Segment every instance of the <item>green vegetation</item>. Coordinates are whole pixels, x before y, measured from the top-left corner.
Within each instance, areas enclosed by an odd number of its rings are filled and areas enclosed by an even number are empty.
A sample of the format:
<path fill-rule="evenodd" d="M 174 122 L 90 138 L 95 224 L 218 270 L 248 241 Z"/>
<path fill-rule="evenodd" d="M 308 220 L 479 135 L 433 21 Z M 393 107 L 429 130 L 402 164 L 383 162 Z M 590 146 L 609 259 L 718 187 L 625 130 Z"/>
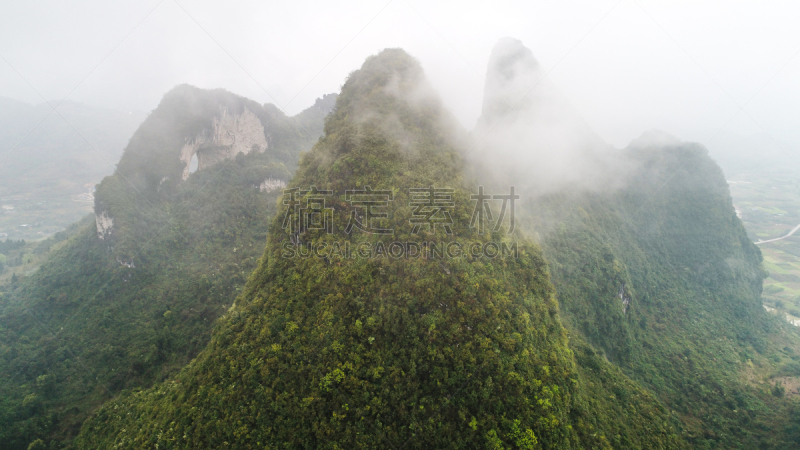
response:
<path fill-rule="evenodd" d="M 580 346 L 576 357 L 584 366 L 578 369 L 559 320 L 548 273 L 538 247 L 520 236 L 478 235 L 468 227 L 471 209 L 456 142 L 449 128 L 450 120 L 434 98 L 404 99 L 409 92 L 418 92 L 424 83 L 419 65 L 401 50 L 385 50 L 348 78 L 333 114 L 326 122 L 326 135 L 303 160 L 291 186 L 305 188 L 312 185 L 338 193 L 360 186 L 393 190 L 394 200 L 388 208 L 393 236 L 307 230 L 293 237 L 282 228 L 283 217 L 274 218 L 265 255 L 233 308 L 215 329 L 211 344 L 176 377 L 150 389 L 129 392 L 105 406 L 84 425 L 77 447 L 140 448 L 368 448 L 405 446 L 409 448 L 613 448 L 623 445 L 635 448 L 673 448 L 682 446 L 663 407 L 587 346 Z M 422 239 L 436 242 L 517 239 L 522 246 L 519 258 L 398 259 L 282 258 L 283 245 L 298 238 L 305 246 L 335 240 L 382 242 Z M 453 236 L 437 233 L 410 234 L 408 189 L 433 184 L 454 187 Z M 347 223 L 349 211 L 339 195 L 332 200 L 334 223 Z"/>
<path fill-rule="evenodd" d="M 82 222 L 78 221 L 70 225 L 64 230 L 57 232 L 53 235 L 43 240 L 30 242 L 9 240 L 5 241 L 5 267 L 0 267 L 0 293 L 4 292 L 4 286 L 10 283 L 12 279 L 23 280 L 37 272 L 43 262 L 47 261 L 51 254 L 65 245 L 67 240 L 79 229 Z M 1 248 L 4 243 L 0 243 Z"/>
<path fill-rule="evenodd" d="M 21 248 L 25 247 L 25 241 L 23 240 L 16 241 L 12 240 L 7 240 L 0 243 L 0 276 L 5 272 L 7 266 L 12 267 L 18 266 L 22 264 L 22 256 L 20 250 Z"/>
<path fill-rule="evenodd" d="M 23 240 L 13 241 L 15 240 L 7 240 L 0 243 L 0 253 L 7 254 L 15 250 L 17 250 L 25 246 L 25 241 Z"/>
<path fill-rule="evenodd" d="M 311 147 L 334 98 L 328 96 L 295 118 L 227 93 L 180 86 L 169 93 L 132 139 L 115 175 L 104 180 L 97 193 L 97 208 L 113 219 L 113 230 L 99 240 L 92 218 L 53 239 L 16 248 L 6 258 L 44 257 L 40 270 L 14 279 L 0 296 L 0 440 L 10 448 L 408 448 L 795 449 L 800 438 L 800 338 L 790 325 L 766 313 L 761 303 L 764 264 L 780 284 L 766 290 L 780 296 L 796 281 L 783 262 L 773 272 L 735 214 L 725 178 L 700 145 L 677 143 L 656 147 L 633 145 L 622 152 L 638 168 L 614 190 L 536 195 L 528 191 L 517 206 L 518 231 L 480 234 L 470 226 L 476 170 L 462 160 L 467 138 L 432 94 L 416 61 L 396 48 L 370 58 L 348 78 L 314 148 L 298 159 L 299 150 Z M 249 109 L 265 125 L 269 148 L 214 165 L 180 182 L 183 165 L 177 156 L 186 139 L 205 130 L 221 107 L 234 114 Z M 286 180 L 298 168 L 288 188 L 330 190 L 331 194 L 299 193 L 299 206 L 310 207 L 322 196 L 330 229 L 290 229 L 278 191 L 262 192 L 254 187 L 267 178 Z M 518 257 L 390 257 L 393 242 L 517 244 Z M 417 215 L 409 189 L 429 186 L 452 187 L 452 235 L 440 226 L 414 233 L 409 220 Z M 392 192 L 377 221 L 393 235 L 345 231 L 354 207 L 344 192 L 368 187 Z M 386 252 L 370 259 L 333 254 L 301 256 L 307 249 L 364 243 Z M 286 246 L 300 249 L 300 255 L 286 256 Z M 790 211 L 776 204 L 760 211 Z M 774 306 L 792 307 L 782 296 Z"/>
<path fill-rule="evenodd" d="M 5 286 L 0 301 L 0 442 L 9 449 L 69 447 L 84 420 L 98 406 L 122 390 L 151 385 L 186 365 L 207 343 L 215 320 L 227 311 L 263 251 L 268 224 L 274 214 L 278 192 L 262 192 L 257 186 L 270 176 L 286 179 L 301 150 L 309 148 L 318 136 L 306 136 L 292 119 L 275 112 L 276 118 L 264 128 L 273 138 L 270 151 L 240 156 L 193 174 L 187 181 L 172 186 L 171 190 L 135 189 L 119 174 L 106 178 L 97 190 L 98 203 L 115 214 L 113 233 L 99 240 L 94 219 L 91 215 L 67 231 L 37 244 L 14 249 L 34 265 L 41 254 L 40 269 Z M 149 135 L 150 140 L 143 144 L 140 137 L 131 140 L 126 156 L 144 152 L 138 145 L 148 145 L 176 158 L 181 147 L 170 147 L 183 138 L 182 131 L 170 127 L 182 121 L 179 116 L 166 121 L 165 116 L 185 114 L 173 105 L 189 98 L 206 103 L 204 124 L 209 127 L 218 110 L 211 106 L 215 102 L 231 105 L 245 100 L 223 91 L 208 92 L 185 86 L 172 91 L 153 114 L 166 122 L 158 123 L 149 118 L 135 136 Z M 320 128 L 325 113 L 317 107 L 297 117 Z M 145 172 L 140 179 L 152 179 Z"/>
<path fill-rule="evenodd" d="M 265 151 L 271 163 L 284 165 L 285 171 L 277 175 L 288 177 L 296 167 L 299 149 L 307 150 L 320 136 L 323 120 L 336 96 L 327 96 L 316 104 L 294 117 L 287 117 L 276 107 L 270 104 L 260 105 L 254 101 L 233 95 L 221 89 L 203 90 L 187 85 L 179 85 L 166 94 L 159 105 L 132 136 L 129 146 L 123 154 L 118 166 L 117 176 L 104 180 L 104 182 L 118 181 L 123 190 L 133 188 L 150 197 L 170 194 L 180 184 L 184 165 L 179 158 L 180 150 L 188 140 L 204 132 L 210 133 L 212 118 L 219 116 L 223 110 L 232 115 L 240 114 L 246 109 L 258 117 L 265 130 L 268 147 Z M 101 198 L 100 207 L 105 206 Z"/>
<path fill-rule="evenodd" d="M 786 423 L 788 403 L 775 402 L 763 383 L 746 379 L 750 375 L 762 380 L 779 372 L 791 359 L 779 355 L 777 342 L 788 340 L 791 352 L 800 353 L 798 337 L 764 313 L 760 300 L 762 272 L 760 250 L 750 242 L 740 221 L 736 218 L 722 173 L 700 146 L 684 144 L 669 147 L 625 150 L 641 164 L 626 188 L 611 194 L 574 195 L 560 194 L 531 203 L 526 210 L 536 219 L 533 227 L 541 233 L 544 255 L 549 262 L 567 328 L 591 343 L 636 382 L 657 396 L 681 421 L 682 432 L 693 448 L 788 448 L 796 437 L 776 432 Z"/>

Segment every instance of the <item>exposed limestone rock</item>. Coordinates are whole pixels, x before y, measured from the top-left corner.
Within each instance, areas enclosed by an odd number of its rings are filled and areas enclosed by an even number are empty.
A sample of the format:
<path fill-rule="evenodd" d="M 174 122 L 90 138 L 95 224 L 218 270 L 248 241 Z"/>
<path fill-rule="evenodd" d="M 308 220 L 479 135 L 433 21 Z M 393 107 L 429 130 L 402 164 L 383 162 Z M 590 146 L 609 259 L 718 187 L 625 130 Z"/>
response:
<path fill-rule="evenodd" d="M 260 192 L 272 192 L 286 187 L 286 182 L 279 179 L 268 178 L 258 186 Z"/>
<path fill-rule="evenodd" d="M 800 327 L 800 319 L 790 315 L 788 313 L 784 313 L 774 308 L 769 307 L 763 304 L 764 309 L 769 312 L 781 317 L 787 321 L 791 324 L 797 327 Z"/>
<path fill-rule="evenodd" d="M 630 296 L 626 294 L 625 287 L 625 283 L 622 283 L 619 287 L 617 296 L 619 297 L 622 303 L 623 309 L 623 313 L 627 313 L 628 308 L 631 300 Z"/>
<path fill-rule="evenodd" d="M 98 238 L 103 240 L 112 233 L 113 229 L 113 218 L 109 217 L 105 211 L 99 214 L 95 214 Z"/>
<path fill-rule="evenodd" d="M 242 114 L 236 115 L 230 114 L 227 109 L 222 108 L 220 115 L 214 119 L 212 132 L 204 131 L 192 138 L 187 138 L 186 142 L 181 151 L 180 159 L 184 164 L 182 179 L 186 180 L 189 175 L 190 164 L 193 156 L 197 154 L 198 162 L 198 170 L 202 170 L 224 160 L 234 158 L 238 153 L 248 154 L 252 151 L 264 152 L 268 146 L 262 123 L 254 113 L 246 108 Z"/>
<path fill-rule="evenodd" d="M 187 137 L 187 141 L 181 151 L 180 160 L 185 164 L 182 175 L 182 180 L 186 180 L 190 174 L 189 170 L 192 157 L 197 153 L 200 147 L 206 141 L 202 135 L 189 140 Z"/>
<path fill-rule="evenodd" d="M 133 261 L 127 262 L 118 258 L 116 259 L 118 263 L 127 268 L 131 269 L 135 268 L 135 265 Z"/>

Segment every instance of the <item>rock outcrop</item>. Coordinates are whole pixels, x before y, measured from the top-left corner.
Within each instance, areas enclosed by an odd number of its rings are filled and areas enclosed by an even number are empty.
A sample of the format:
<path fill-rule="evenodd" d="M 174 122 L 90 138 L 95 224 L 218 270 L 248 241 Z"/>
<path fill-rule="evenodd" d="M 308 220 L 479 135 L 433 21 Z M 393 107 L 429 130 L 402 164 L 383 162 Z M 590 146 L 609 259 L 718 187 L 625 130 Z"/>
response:
<path fill-rule="evenodd" d="M 210 135 L 206 129 L 193 137 L 187 137 L 179 158 L 184 165 L 182 180 L 186 180 L 190 173 L 190 166 L 192 158 L 197 155 L 198 166 L 196 170 L 202 170 L 224 160 L 233 158 L 240 153 L 247 154 L 252 151 L 261 152 L 265 151 L 268 145 L 265 135 L 264 127 L 258 117 L 247 108 L 240 114 L 230 114 L 226 108 L 222 108 L 220 115 L 214 118 L 212 131 Z"/>
<path fill-rule="evenodd" d="M 112 233 L 113 229 L 113 218 L 108 216 L 107 212 L 103 211 L 103 212 L 95 214 L 97 233 L 99 239 L 103 240 Z"/>
<path fill-rule="evenodd" d="M 285 188 L 288 184 L 283 180 L 272 178 L 266 178 L 258 187 L 260 192 L 271 192 Z"/>

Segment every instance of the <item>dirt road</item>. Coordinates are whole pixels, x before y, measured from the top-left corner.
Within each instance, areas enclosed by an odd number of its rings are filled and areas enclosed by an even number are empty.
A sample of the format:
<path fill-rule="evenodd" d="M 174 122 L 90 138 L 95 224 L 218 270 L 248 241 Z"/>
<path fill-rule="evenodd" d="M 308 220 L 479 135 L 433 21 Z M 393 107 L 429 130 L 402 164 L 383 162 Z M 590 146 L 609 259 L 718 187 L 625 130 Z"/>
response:
<path fill-rule="evenodd" d="M 757 245 L 773 242 L 785 239 L 791 236 L 800 229 L 800 224 L 799 224 L 794 228 L 787 234 L 781 237 L 767 240 L 760 240 L 754 243 Z"/>

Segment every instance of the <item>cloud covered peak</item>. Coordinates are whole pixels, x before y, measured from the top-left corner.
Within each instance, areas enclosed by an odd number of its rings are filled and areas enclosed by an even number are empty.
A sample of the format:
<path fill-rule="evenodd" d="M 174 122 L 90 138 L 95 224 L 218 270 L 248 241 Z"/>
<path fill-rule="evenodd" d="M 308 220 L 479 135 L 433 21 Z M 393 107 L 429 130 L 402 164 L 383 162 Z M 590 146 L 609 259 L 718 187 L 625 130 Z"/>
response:
<path fill-rule="evenodd" d="M 619 179 L 619 170 L 625 166 L 618 151 L 603 141 L 589 126 L 557 88 L 545 77 L 547 73 L 528 48 L 517 39 L 503 38 L 496 44 L 491 55 L 487 71 L 482 114 L 474 132 L 475 150 L 468 156 L 488 171 L 494 179 L 510 181 L 536 195 L 570 188 L 595 190 L 614 185 Z"/>

